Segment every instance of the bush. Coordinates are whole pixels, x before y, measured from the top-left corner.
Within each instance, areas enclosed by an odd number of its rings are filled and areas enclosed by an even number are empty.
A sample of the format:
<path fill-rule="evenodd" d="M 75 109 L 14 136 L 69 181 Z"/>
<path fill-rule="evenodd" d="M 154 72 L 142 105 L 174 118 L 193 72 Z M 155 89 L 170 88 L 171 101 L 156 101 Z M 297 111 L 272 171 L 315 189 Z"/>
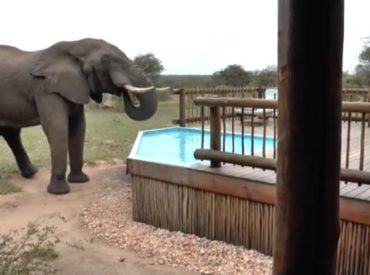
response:
<path fill-rule="evenodd" d="M 55 236 L 55 227 L 50 227 L 48 226 L 40 229 L 38 225 L 30 223 L 22 236 L 18 230 L 5 235 L 0 235 L 0 275 L 21 274 L 54 274 L 58 271 L 49 261 L 59 256 L 55 249 L 55 245 L 60 241 Z"/>

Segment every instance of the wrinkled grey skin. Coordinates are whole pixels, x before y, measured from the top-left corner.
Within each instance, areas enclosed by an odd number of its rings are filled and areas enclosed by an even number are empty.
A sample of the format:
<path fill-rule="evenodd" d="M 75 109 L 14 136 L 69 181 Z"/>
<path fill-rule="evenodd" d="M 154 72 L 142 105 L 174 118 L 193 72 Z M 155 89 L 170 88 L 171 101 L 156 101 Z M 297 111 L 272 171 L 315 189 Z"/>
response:
<path fill-rule="evenodd" d="M 134 120 L 143 120 L 151 117 L 157 109 L 157 103 L 155 90 L 136 96 L 141 104 L 137 107 L 133 105 L 127 92 L 122 86 L 128 84 L 140 87 L 148 87 L 153 85 L 150 79 L 129 60 L 124 53 L 114 46 L 102 40 L 84 39 L 79 41 L 67 42 L 60 42 L 44 50 L 32 52 L 26 52 L 10 46 L 0 46 L 0 133 L 8 144 L 14 154 L 21 173 L 25 177 L 31 177 L 37 172 L 37 168 L 31 163 L 23 147 L 20 136 L 21 128 L 41 124 L 44 132 L 47 136 L 50 147 L 52 163 L 51 179 L 47 189 L 49 193 L 58 194 L 68 193 L 70 189 L 66 181 L 67 157 L 69 151 L 70 171 L 68 178 L 68 182 L 85 182 L 89 180 L 88 176 L 82 172 L 83 160 L 83 149 L 85 130 L 84 104 L 88 103 L 90 97 L 96 101 L 101 103 L 103 93 L 109 93 L 117 95 L 123 95 L 126 114 Z"/>

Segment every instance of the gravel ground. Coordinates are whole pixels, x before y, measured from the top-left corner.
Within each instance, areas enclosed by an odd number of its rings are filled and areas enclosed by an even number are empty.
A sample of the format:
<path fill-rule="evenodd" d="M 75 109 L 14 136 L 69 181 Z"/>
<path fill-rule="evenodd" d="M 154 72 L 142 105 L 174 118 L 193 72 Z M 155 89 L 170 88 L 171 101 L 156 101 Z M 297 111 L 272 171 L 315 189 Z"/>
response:
<path fill-rule="evenodd" d="M 110 244 L 122 248 L 129 248 L 137 251 L 139 256 L 145 258 L 152 259 L 154 264 L 185 268 L 185 269 L 203 274 L 271 274 L 272 264 L 272 258 L 252 250 L 248 250 L 241 247 L 228 244 L 218 241 L 213 241 L 192 235 L 160 229 L 144 224 L 132 221 L 131 208 L 131 192 L 130 185 L 126 183 L 124 186 L 110 187 L 105 189 L 100 193 L 96 195 L 96 200 L 86 208 L 83 209 L 82 217 L 84 226 L 90 233 L 97 237 L 106 241 Z"/>

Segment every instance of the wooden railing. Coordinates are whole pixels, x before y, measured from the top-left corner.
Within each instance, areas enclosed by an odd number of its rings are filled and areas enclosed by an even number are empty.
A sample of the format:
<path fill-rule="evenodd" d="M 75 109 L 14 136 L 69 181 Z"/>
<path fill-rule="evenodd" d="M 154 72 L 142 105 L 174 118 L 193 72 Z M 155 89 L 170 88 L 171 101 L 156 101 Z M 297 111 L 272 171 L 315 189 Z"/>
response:
<path fill-rule="evenodd" d="M 368 102 L 369 100 L 369 89 L 365 89 L 353 88 L 351 89 L 343 89 L 342 92 L 342 100 L 344 101 L 348 101 L 352 102 L 356 101 L 357 102 Z"/>
<path fill-rule="evenodd" d="M 346 89 L 342 90 L 342 101 L 347 102 L 370 102 L 370 89 L 359 89 L 355 88 L 357 89 Z M 354 121 L 361 121 L 362 119 L 361 115 L 360 113 L 356 113 L 351 115 L 351 120 Z M 344 111 L 342 113 L 342 119 L 344 120 L 348 120 L 349 113 Z M 368 116 L 368 125 L 370 128 L 370 116 Z"/>
<path fill-rule="evenodd" d="M 199 97 L 194 100 L 194 104 L 200 107 L 201 118 L 202 137 L 201 148 L 195 151 L 194 155 L 196 159 L 211 161 L 211 167 L 220 167 L 222 163 L 228 163 L 239 165 L 271 170 L 276 170 L 277 124 L 277 101 L 271 100 L 255 99 L 215 98 Z M 369 135 L 366 138 L 366 129 L 367 115 L 370 114 L 370 103 L 360 102 L 342 102 L 342 112 L 347 114 L 347 119 L 343 122 L 342 137 L 342 159 L 341 180 L 345 181 L 370 184 L 370 158 L 365 158 L 365 141 L 370 139 Z M 210 118 L 210 149 L 205 149 L 204 139 L 205 131 L 205 108 L 209 108 Z M 231 108 L 233 113 L 239 113 L 239 119 L 234 116 L 227 120 L 225 113 L 225 108 Z M 259 150 L 255 150 L 255 137 L 259 137 L 261 145 Z M 250 129 L 248 135 L 250 135 L 249 144 L 246 144 L 246 131 Z M 231 140 L 227 147 L 227 142 L 226 135 L 231 135 Z M 267 140 L 273 138 L 273 144 L 268 147 Z M 358 117 L 358 120 L 354 121 L 352 117 Z M 367 142 L 368 148 L 370 148 L 370 142 Z M 241 142 L 237 142 L 237 136 Z M 245 122 L 249 122 L 247 126 Z M 269 128 L 266 124 L 270 124 Z"/>
<path fill-rule="evenodd" d="M 226 87 L 222 88 L 197 88 L 189 89 L 185 88 L 174 91 L 174 94 L 179 96 L 179 119 L 174 119 L 173 123 L 181 126 L 185 126 L 190 124 L 199 123 L 201 119 L 200 107 L 194 104 L 194 99 L 199 96 L 206 97 L 221 97 L 244 98 L 265 98 L 265 94 L 266 88 L 260 87 L 239 87 L 241 88 L 233 87 Z M 204 119 L 209 122 L 210 116 L 208 109 L 204 115 Z M 227 109 L 226 113 L 230 118 L 232 115 L 231 110 Z"/>
<path fill-rule="evenodd" d="M 201 114 L 201 109 L 199 105 L 194 104 L 195 97 L 203 97 L 216 98 L 221 97 L 225 98 L 266 99 L 266 88 L 262 87 L 243 87 L 239 88 L 227 87 L 223 88 L 196 88 L 190 89 L 184 88 L 175 90 L 173 94 L 178 95 L 179 101 L 179 118 L 173 120 L 173 123 L 183 127 L 187 125 L 198 124 L 202 121 Z M 342 100 L 348 102 L 370 102 L 369 89 L 354 89 L 342 89 Z M 240 117 L 240 113 L 234 112 L 232 108 L 226 107 L 224 111 L 224 116 L 230 119 L 232 116 Z M 210 110 L 206 108 L 203 118 L 206 124 L 210 122 Z M 359 113 L 354 113 L 350 115 L 352 121 L 361 121 L 362 119 Z M 342 120 L 347 120 L 349 114 L 346 112 L 342 112 Z M 369 115 L 368 125 L 370 128 L 370 117 Z M 278 98 L 274 97 L 272 99 L 276 100 Z"/>

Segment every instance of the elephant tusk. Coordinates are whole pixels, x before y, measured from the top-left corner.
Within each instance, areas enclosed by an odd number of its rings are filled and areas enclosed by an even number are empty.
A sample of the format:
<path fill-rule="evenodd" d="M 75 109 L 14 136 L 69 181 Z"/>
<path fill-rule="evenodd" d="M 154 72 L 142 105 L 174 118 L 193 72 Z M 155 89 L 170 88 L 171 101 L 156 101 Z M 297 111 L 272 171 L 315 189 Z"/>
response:
<path fill-rule="evenodd" d="M 154 87 L 153 86 L 149 87 L 142 88 L 136 87 L 132 85 L 128 84 L 125 84 L 123 87 L 128 91 L 134 93 L 139 94 L 148 92 L 154 89 Z"/>
<path fill-rule="evenodd" d="M 171 87 L 163 87 L 161 88 L 156 88 L 156 91 L 159 92 L 166 92 L 171 90 Z"/>

